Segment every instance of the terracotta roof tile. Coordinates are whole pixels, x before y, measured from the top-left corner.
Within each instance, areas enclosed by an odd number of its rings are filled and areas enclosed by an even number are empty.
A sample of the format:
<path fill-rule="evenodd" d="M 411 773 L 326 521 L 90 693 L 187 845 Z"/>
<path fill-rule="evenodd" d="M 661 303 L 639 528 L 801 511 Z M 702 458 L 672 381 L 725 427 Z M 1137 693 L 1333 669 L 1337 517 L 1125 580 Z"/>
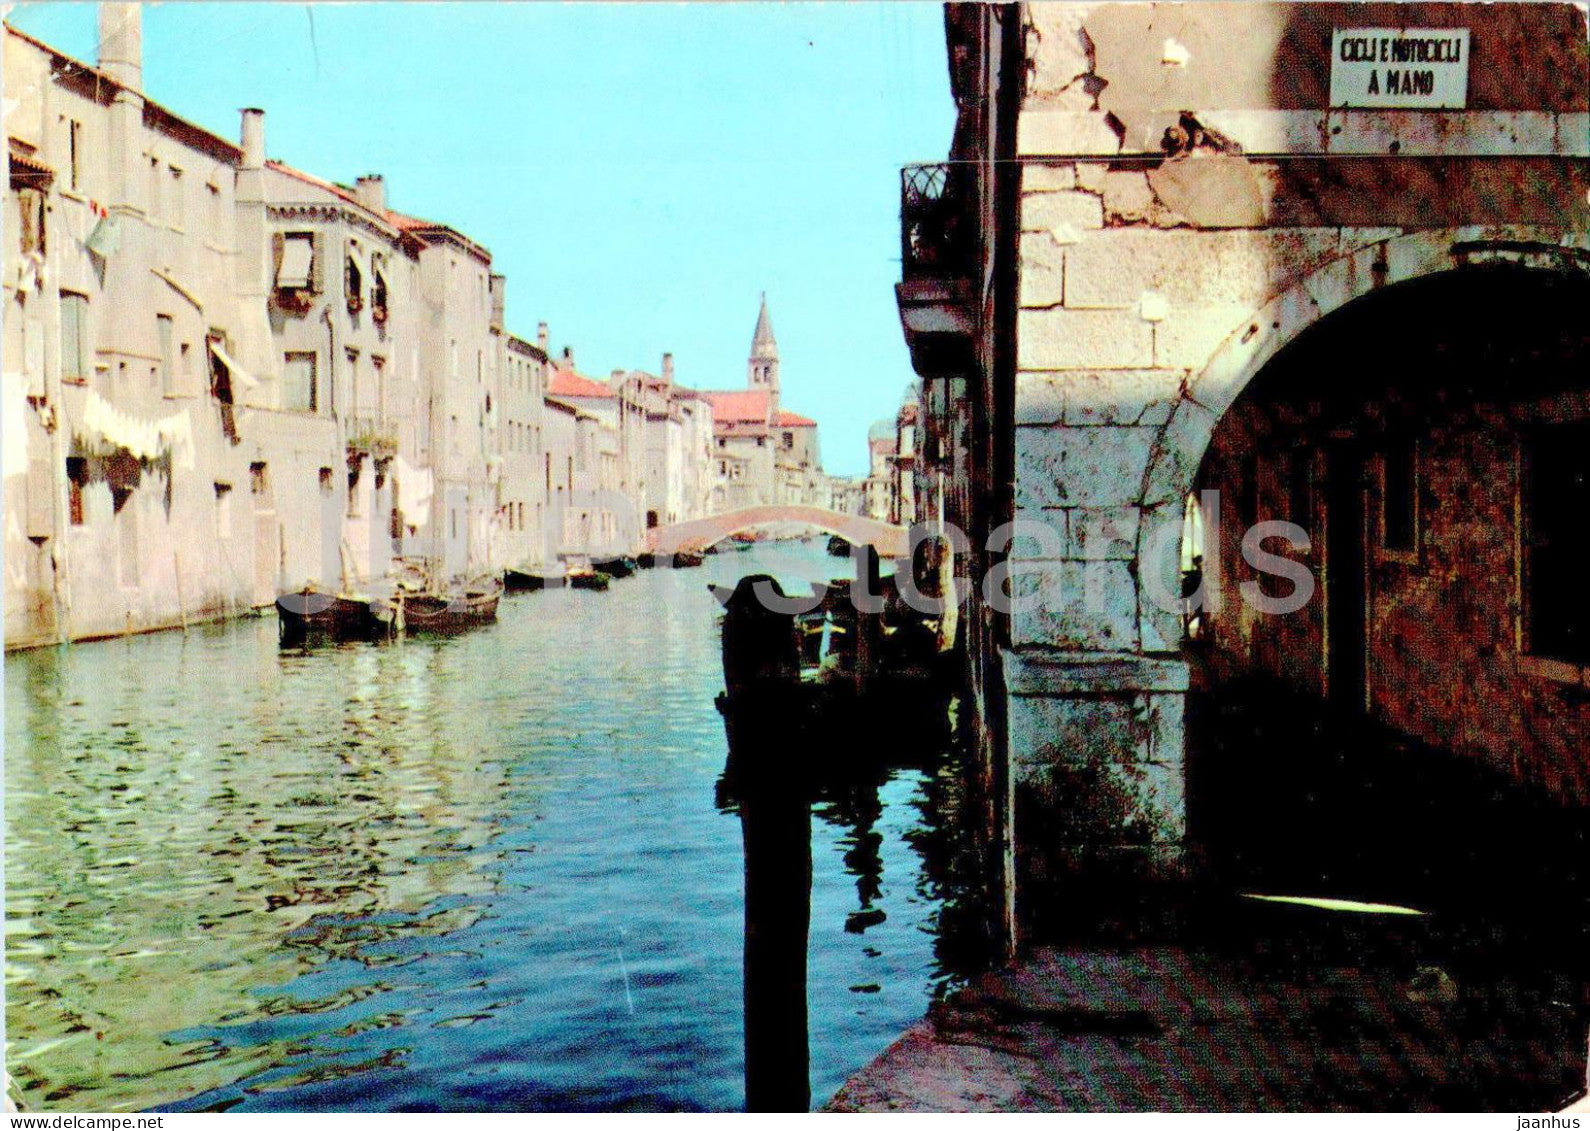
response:
<path fill-rule="evenodd" d="M 555 369 L 551 379 L 548 391 L 550 395 L 565 397 L 586 398 L 612 398 L 615 394 L 607 385 L 569 370 Z"/>
<path fill-rule="evenodd" d="M 766 423 L 769 411 L 769 396 L 765 390 L 704 391 L 699 394 L 712 405 L 715 421 L 722 423 Z"/>

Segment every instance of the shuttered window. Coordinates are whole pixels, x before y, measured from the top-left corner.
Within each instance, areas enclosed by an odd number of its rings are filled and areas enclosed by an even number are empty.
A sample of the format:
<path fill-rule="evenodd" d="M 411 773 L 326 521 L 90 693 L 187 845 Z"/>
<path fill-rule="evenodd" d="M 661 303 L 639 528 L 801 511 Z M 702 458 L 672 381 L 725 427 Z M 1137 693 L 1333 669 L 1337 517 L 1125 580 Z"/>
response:
<path fill-rule="evenodd" d="M 282 257 L 277 271 L 276 286 L 280 289 L 307 289 L 313 279 L 315 243 L 313 233 L 286 233 L 282 241 Z"/>
<path fill-rule="evenodd" d="M 89 364 L 87 354 L 87 298 L 82 295 L 62 291 L 61 298 L 61 374 L 65 380 L 86 380 L 89 375 Z"/>
<path fill-rule="evenodd" d="M 314 413 L 318 410 L 316 355 L 309 352 L 293 352 L 285 354 L 283 372 L 282 408 L 287 411 Z"/>

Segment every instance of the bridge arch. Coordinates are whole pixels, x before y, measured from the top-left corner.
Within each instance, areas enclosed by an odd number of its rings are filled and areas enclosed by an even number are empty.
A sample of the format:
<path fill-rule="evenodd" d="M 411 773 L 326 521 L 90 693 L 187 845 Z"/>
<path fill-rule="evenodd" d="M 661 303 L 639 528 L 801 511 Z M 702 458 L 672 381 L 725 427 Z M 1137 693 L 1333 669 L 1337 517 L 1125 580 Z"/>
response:
<path fill-rule="evenodd" d="M 685 550 L 702 550 L 734 534 L 759 526 L 785 523 L 809 525 L 857 544 L 873 545 L 886 558 L 903 556 L 909 548 L 908 532 L 905 528 L 861 516 L 808 505 L 785 504 L 746 507 L 680 523 L 657 527 L 647 531 L 646 544 L 647 551 L 669 553 Z"/>

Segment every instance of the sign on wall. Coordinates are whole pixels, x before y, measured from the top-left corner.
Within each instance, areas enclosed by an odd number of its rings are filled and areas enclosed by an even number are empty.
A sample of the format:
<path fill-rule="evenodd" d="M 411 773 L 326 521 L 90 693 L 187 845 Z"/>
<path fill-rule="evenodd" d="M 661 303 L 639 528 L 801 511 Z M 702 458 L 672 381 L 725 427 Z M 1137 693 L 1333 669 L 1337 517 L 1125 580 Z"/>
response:
<path fill-rule="evenodd" d="M 1330 107 L 1374 107 L 1379 108 L 1460 109 L 1466 106 L 1470 49 L 1470 29 L 1442 28 L 1367 28 L 1333 30 L 1330 78 Z"/>

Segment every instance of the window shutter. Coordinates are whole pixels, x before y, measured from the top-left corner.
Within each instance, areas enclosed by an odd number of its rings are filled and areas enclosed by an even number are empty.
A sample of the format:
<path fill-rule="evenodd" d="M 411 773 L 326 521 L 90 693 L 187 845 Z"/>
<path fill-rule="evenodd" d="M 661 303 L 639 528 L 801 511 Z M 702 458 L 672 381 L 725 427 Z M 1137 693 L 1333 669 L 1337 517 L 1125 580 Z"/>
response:
<path fill-rule="evenodd" d="M 271 283 L 273 288 L 278 287 L 285 249 L 285 236 L 281 231 L 272 232 L 271 242 L 272 250 Z"/>
<path fill-rule="evenodd" d="M 54 531 L 54 496 L 55 484 L 50 474 L 50 462 L 42 457 L 30 458 L 27 474 L 27 537 L 34 539 L 48 538 Z"/>
<path fill-rule="evenodd" d="M 314 250 L 309 279 L 309 289 L 313 292 L 318 294 L 325 291 L 325 274 L 326 244 L 324 233 L 318 230 L 313 233 L 313 246 Z"/>

